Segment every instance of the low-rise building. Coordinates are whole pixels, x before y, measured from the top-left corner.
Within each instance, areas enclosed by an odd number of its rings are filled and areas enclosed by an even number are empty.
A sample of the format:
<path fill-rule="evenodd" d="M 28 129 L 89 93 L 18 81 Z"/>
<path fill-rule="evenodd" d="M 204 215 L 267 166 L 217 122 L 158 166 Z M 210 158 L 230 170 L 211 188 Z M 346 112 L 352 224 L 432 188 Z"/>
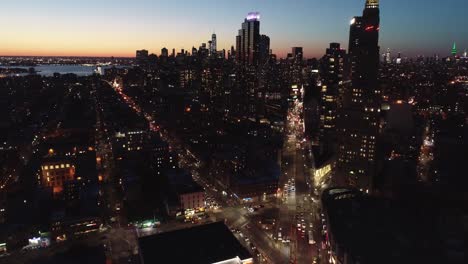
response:
<path fill-rule="evenodd" d="M 42 177 L 41 178 L 41 183 L 43 187 L 49 187 L 53 189 L 53 194 L 58 194 L 63 191 L 64 185 L 67 181 L 71 181 L 75 180 L 75 166 L 69 159 L 56 157 L 49 157 L 44 160 L 41 166 Z"/>
<path fill-rule="evenodd" d="M 277 195 L 279 185 L 278 182 L 280 174 L 279 166 L 273 162 L 268 163 L 263 163 L 255 169 L 246 169 L 230 178 L 230 191 L 239 199 L 245 202 L 266 200 L 265 199 Z"/>
<path fill-rule="evenodd" d="M 218 222 L 185 229 L 139 238 L 139 251 L 142 264 L 163 263 L 191 263 L 195 264 L 220 263 L 247 264 L 253 264 L 253 259 L 248 250 L 243 247 L 225 224 L 221 222 Z"/>
<path fill-rule="evenodd" d="M 168 194 L 169 197 L 167 206 L 170 215 L 184 215 L 189 216 L 197 214 L 204 214 L 206 204 L 205 199 L 205 192 L 203 188 L 193 180 L 190 174 L 181 169 L 171 169 L 166 172 L 170 185 L 170 190 Z"/>

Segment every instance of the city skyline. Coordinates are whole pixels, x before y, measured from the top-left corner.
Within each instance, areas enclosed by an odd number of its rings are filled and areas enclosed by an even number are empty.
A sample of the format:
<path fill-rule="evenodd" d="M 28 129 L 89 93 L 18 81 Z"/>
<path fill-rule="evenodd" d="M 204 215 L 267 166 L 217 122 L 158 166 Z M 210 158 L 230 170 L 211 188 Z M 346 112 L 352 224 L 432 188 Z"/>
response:
<path fill-rule="evenodd" d="M 332 3 L 313 0 L 198 0 L 164 0 L 106 1 L 22 0 L 22 4 L 4 3 L 0 20 L 4 27 L 0 41 L 0 132 L 0 263 L 19 264 L 61 263 L 117 264 L 188 263 L 272 264 L 392 264 L 396 263 L 461 264 L 466 262 L 464 227 L 468 226 L 467 196 L 468 177 L 463 177 L 468 161 L 468 60 L 464 12 L 468 4 L 455 0 L 449 3 L 432 0 L 421 1 L 337 0 Z"/>
<path fill-rule="evenodd" d="M 198 1 L 197 4 L 180 0 L 170 2 L 150 1 L 142 0 L 130 3 L 118 1 L 110 5 L 104 1 L 97 2 L 88 0 L 74 3 L 50 0 L 39 3 L 28 1 L 21 6 L 12 2 L 4 4 L 1 22 L 10 26 L 4 30 L 0 46 L 0 55 L 11 56 L 100 56 L 133 57 L 136 49 L 147 49 L 152 53 L 159 54 L 162 47 L 188 50 L 208 41 L 214 31 L 218 37 L 218 49 L 229 49 L 236 44 L 235 39 L 239 27 L 248 12 L 257 11 L 261 13 L 261 32 L 271 37 L 271 47 L 277 56 L 284 57 L 295 46 L 303 46 L 305 58 L 321 57 L 329 42 L 340 42 L 343 48 L 348 49 L 347 31 L 349 26 L 349 20 L 362 9 L 362 1 L 347 1 L 341 0 L 328 3 L 313 1 L 297 1 L 294 5 L 281 1 L 243 1 L 219 3 L 211 0 Z M 468 3 L 460 0 L 453 0 L 450 5 L 436 1 L 422 1 L 418 0 L 408 3 L 401 1 L 381 1 L 382 13 L 381 50 L 391 49 L 394 55 L 399 52 L 407 56 L 432 55 L 449 56 L 453 42 L 456 42 L 460 55 L 468 45 L 468 28 L 463 27 L 465 20 L 463 11 L 468 7 Z M 22 9 L 26 5 L 28 9 Z"/>

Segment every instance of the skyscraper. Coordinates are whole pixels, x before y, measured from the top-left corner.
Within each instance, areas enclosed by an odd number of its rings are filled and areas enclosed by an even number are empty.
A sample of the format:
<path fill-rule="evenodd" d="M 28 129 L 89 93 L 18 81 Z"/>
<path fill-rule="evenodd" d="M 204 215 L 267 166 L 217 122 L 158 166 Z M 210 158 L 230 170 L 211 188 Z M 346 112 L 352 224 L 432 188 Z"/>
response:
<path fill-rule="evenodd" d="M 401 64 L 402 61 L 401 54 L 399 51 L 396 61 L 396 64 Z M 437 57 L 436 60 L 438 60 Z"/>
<path fill-rule="evenodd" d="M 217 38 L 215 33 L 213 33 L 212 36 L 211 44 L 209 48 L 210 48 L 210 53 L 212 56 L 216 56 L 217 52 Z"/>
<path fill-rule="evenodd" d="M 136 53 L 136 64 L 138 65 L 142 65 L 147 64 L 148 60 L 148 50 L 137 50 Z"/>
<path fill-rule="evenodd" d="M 303 58 L 303 48 L 301 47 L 293 47 L 292 49 L 292 53 L 293 59 L 297 62 L 302 62 Z"/>
<path fill-rule="evenodd" d="M 338 169 L 340 175 L 344 176 L 350 185 L 363 189 L 371 189 L 376 172 L 376 161 L 377 141 L 379 133 L 380 102 L 381 94 L 378 84 L 378 71 L 380 58 L 378 40 L 379 42 L 380 19 L 379 0 L 366 0 L 363 16 L 353 18 L 351 22 L 350 31 L 349 50 L 351 87 L 347 92 L 345 103 L 340 115 L 340 140 L 339 144 Z"/>
<path fill-rule="evenodd" d="M 210 39 L 208 42 L 208 55 L 210 56 L 214 56 L 214 53 L 212 51 L 212 42 Z"/>
<path fill-rule="evenodd" d="M 260 37 L 259 50 L 259 58 L 261 63 L 263 63 L 267 62 L 269 57 L 270 51 L 270 39 L 269 37 L 265 35 L 261 35 Z"/>
<path fill-rule="evenodd" d="M 386 53 L 385 54 L 385 63 L 390 64 L 392 61 L 391 57 L 391 53 L 390 48 L 388 48 Z"/>
<path fill-rule="evenodd" d="M 321 145 L 328 147 L 335 144 L 336 140 L 336 129 L 337 115 L 339 96 L 339 90 L 343 83 L 344 63 L 345 61 L 346 51 L 340 48 L 340 43 L 330 43 L 330 47 L 326 49 L 326 53 L 322 59 L 321 63 L 322 67 L 321 76 L 321 81 L 322 85 L 321 90 L 320 117 L 320 139 Z"/>
<path fill-rule="evenodd" d="M 259 59 L 260 28 L 260 14 L 257 12 L 250 12 L 242 24 L 242 28 L 239 30 L 239 34 L 236 38 L 236 50 L 237 58 L 238 62 L 246 64 L 257 64 Z"/>
<path fill-rule="evenodd" d="M 456 44 L 454 41 L 453 46 L 451 52 L 452 55 L 455 56 L 457 55 L 457 49 Z"/>
<path fill-rule="evenodd" d="M 161 49 L 161 55 L 159 56 L 164 57 L 168 57 L 168 49 L 164 47 L 164 48 Z"/>

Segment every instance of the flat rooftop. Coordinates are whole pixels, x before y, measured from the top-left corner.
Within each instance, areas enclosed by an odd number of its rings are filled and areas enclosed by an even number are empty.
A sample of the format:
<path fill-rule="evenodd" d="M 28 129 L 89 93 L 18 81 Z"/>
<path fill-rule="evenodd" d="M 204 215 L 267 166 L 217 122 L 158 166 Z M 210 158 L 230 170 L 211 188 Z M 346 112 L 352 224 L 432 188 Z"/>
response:
<path fill-rule="evenodd" d="M 140 253 L 144 264 L 163 263 L 178 263 L 207 264 L 219 262 L 231 259 L 238 257 L 242 260 L 252 258 L 251 254 L 243 247 L 223 222 L 217 222 L 209 224 L 194 227 L 145 237 L 139 239 Z"/>
<path fill-rule="evenodd" d="M 356 190 L 344 188 L 337 188 L 324 191 L 322 201 L 328 216 L 328 223 L 332 239 L 346 250 L 354 260 L 364 264 L 369 263 L 463 263 L 456 260 L 462 249 L 459 245 L 462 239 L 459 233 L 463 227 L 458 210 L 451 210 L 449 204 L 442 205 L 442 207 L 428 201 L 428 206 L 422 203 L 414 203 L 409 200 L 395 201 L 380 197 L 369 197 Z"/>

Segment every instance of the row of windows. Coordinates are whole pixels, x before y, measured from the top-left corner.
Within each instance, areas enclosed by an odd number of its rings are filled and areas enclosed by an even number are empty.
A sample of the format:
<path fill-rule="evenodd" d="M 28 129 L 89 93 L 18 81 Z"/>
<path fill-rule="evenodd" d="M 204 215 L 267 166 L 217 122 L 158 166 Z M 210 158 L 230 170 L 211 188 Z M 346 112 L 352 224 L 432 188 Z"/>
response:
<path fill-rule="evenodd" d="M 58 165 L 53 165 L 47 166 L 47 165 L 42 167 L 43 170 L 52 170 L 57 169 L 70 168 L 70 164 L 62 164 Z"/>

